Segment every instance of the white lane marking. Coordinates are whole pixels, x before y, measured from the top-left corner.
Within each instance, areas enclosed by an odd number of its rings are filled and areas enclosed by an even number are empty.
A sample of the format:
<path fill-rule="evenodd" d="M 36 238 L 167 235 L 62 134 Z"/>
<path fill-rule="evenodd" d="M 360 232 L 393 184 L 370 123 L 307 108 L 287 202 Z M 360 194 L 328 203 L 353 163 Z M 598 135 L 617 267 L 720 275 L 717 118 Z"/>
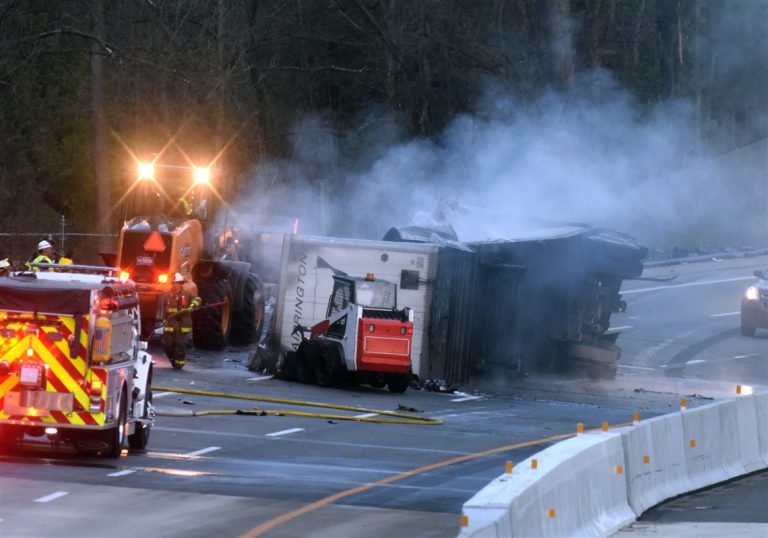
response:
<path fill-rule="evenodd" d="M 58 491 L 53 493 L 52 493 L 43 497 L 34 500 L 34 502 L 41 503 L 46 503 L 64 496 L 68 495 L 68 492 L 64 491 Z"/>
<path fill-rule="evenodd" d="M 472 400 L 482 399 L 484 397 L 482 396 L 468 396 L 466 397 L 449 400 L 452 402 L 460 402 Z"/>
<path fill-rule="evenodd" d="M 267 434 L 265 435 L 268 437 L 275 437 L 279 436 L 286 435 L 302 431 L 305 429 L 303 428 L 292 428 L 290 429 L 284 430 Z"/>
<path fill-rule="evenodd" d="M 106 476 L 114 477 L 118 477 L 128 475 L 136 472 L 136 470 L 134 469 L 126 469 L 128 470 L 124 470 L 111 473 Z"/>
<path fill-rule="evenodd" d="M 611 327 L 607 332 L 624 330 L 633 328 L 633 326 L 621 326 L 617 327 Z"/>
<path fill-rule="evenodd" d="M 649 288 L 636 289 L 632 290 L 622 290 L 621 294 L 627 294 L 647 292 L 686 287 L 707 285 L 731 282 L 749 280 L 755 279 L 754 275 L 749 277 L 739 277 L 727 279 L 694 282 Z"/>
<path fill-rule="evenodd" d="M 263 376 L 259 377 L 248 378 L 245 380 L 246 382 L 253 381 L 260 381 L 272 379 L 274 377 L 271 375 L 267 376 Z"/>
<path fill-rule="evenodd" d="M 396 446 L 365 443 L 358 443 L 334 441 L 325 441 L 308 439 L 304 438 L 292 440 L 288 437 L 285 441 L 290 441 L 299 442 L 303 444 L 312 444 L 322 446 L 369 448 L 379 450 L 383 449 L 391 451 L 397 450 L 411 452 L 458 455 L 465 455 L 468 453 L 458 451 L 438 449 L 427 449 L 410 446 Z M 157 426 L 153 426 L 153 430 L 198 435 L 203 435 L 214 436 L 218 438 L 227 437 L 249 439 L 262 439 L 264 434 L 251 434 L 211 430 L 201 430 L 185 428 L 174 428 Z M 148 456 L 158 456 L 163 457 L 164 453 L 160 451 L 147 452 Z"/>
<path fill-rule="evenodd" d="M 738 311 L 736 312 L 732 312 L 717 314 L 711 314 L 710 317 L 716 317 L 731 316 L 738 315 L 741 313 Z"/>
<path fill-rule="evenodd" d="M 697 359 L 695 360 L 690 360 L 686 362 L 686 365 L 690 365 L 704 363 L 708 361 L 701 359 Z"/>
<path fill-rule="evenodd" d="M 213 446 L 205 448 L 195 451 L 186 454 L 186 456 L 197 456 L 212 452 L 218 450 L 219 450 L 223 447 L 216 446 Z"/>
<path fill-rule="evenodd" d="M 637 355 L 636 360 L 641 363 L 645 363 L 649 362 L 649 359 L 657 353 L 670 345 L 674 342 L 674 339 L 667 339 L 658 344 L 654 346 L 649 347 L 642 351 Z"/>
<path fill-rule="evenodd" d="M 176 393 L 170 392 L 160 392 L 156 393 L 152 393 L 154 394 L 152 395 L 154 399 L 160 398 Z"/>
<path fill-rule="evenodd" d="M 655 371 L 656 369 L 655 368 L 647 367 L 632 365 L 627 365 L 619 364 L 618 367 L 619 368 L 635 369 L 642 370 Z"/>
<path fill-rule="evenodd" d="M 355 415 L 354 418 L 368 418 L 378 416 L 378 414 L 376 413 L 366 413 L 368 414 Z"/>

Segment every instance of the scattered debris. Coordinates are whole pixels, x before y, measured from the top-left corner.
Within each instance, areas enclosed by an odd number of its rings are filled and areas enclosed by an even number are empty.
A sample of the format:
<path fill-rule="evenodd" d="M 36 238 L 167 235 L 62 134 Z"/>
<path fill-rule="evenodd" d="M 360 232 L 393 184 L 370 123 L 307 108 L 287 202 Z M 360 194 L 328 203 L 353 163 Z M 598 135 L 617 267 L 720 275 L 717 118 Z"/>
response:
<path fill-rule="evenodd" d="M 417 413 L 415 412 L 420 412 L 418 409 L 400 404 L 398 404 L 397 409 L 399 411 L 403 411 L 412 412 Z"/>
<path fill-rule="evenodd" d="M 449 393 L 454 393 L 457 389 L 450 387 L 444 379 L 426 379 L 421 385 L 421 390 Z"/>

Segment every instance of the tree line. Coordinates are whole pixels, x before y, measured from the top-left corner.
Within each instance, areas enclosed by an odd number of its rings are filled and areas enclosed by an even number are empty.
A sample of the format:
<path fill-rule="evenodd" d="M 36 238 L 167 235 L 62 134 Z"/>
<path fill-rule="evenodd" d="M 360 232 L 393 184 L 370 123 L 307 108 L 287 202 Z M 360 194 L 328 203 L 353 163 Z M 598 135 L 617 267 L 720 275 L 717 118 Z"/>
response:
<path fill-rule="evenodd" d="M 92 0 L 0 0 L 0 232 L 57 231 L 63 215 L 70 230 L 115 232 L 120 216 L 116 206 L 134 166 L 127 149 L 139 156 L 158 151 L 174 135 L 185 151 L 214 155 L 225 149 L 222 165 L 235 177 L 261 158 L 290 158 L 294 126 L 307 115 L 320 113 L 335 136 L 352 140 L 363 125 L 385 114 L 397 116 L 406 136 L 433 138 L 456 116 L 470 112 L 486 86 L 493 84 L 526 103 L 552 88 L 566 90 L 576 73 L 605 70 L 646 105 L 677 98 L 693 102 L 700 139 L 724 152 L 766 137 L 768 67 L 765 22 L 768 18 L 768 3 L 760 0 L 392 0 Z M 593 99 L 600 100 L 602 88 L 595 86 Z"/>

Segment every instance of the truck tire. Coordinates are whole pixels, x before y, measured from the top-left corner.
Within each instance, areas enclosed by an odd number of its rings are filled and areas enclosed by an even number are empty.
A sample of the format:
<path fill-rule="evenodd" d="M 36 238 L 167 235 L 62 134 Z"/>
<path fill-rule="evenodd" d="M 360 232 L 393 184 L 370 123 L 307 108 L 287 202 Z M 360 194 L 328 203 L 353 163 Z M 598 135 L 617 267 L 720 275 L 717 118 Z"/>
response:
<path fill-rule="evenodd" d="M 242 299 L 242 309 L 233 313 L 232 320 L 232 326 L 230 336 L 230 342 L 236 345 L 247 345 L 259 341 L 263 327 L 265 307 L 265 301 L 261 282 L 255 274 L 249 273 L 246 281 Z"/>
<path fill-rule="evenodd" d="M 204 280 L 198 284 L 198 293 L 204 306 L 196 310 L 192 312 L 193 330 L 193 343 L 196 348 L 208 350 L 220 350 L 227 346 L 230 326 L 231 302 L 231 294 L 227 280 L 223 278 L 214 278 L 209 280 Z M 205 306 L 222 302 L 226 304 L 220 306 L 210 307 Z"/>
<path fill-rule="evenodd" d="M 127 395 L 124 387 L 120 393 L 120 399 L 118 403 L 118 417 L 116 426 L 105 432 L 106 449 L 102 452 L 103 456 L 110 458 L 116 458 L 120 456 L 126 439 L 127 409 Z"/>
<path fill-rule="evenodd" d="M 147 446 L 151 431 L 151 427 L 149 424 L 137 423 L 135 427 L 134 433 L 128 436 L 128 445 L 131 450 L 144 450 Z M 145 419 L 149 419 L 149 412 L 153 399 L 151 385 L 153 372 L 150 370 L 147 381 L 147 385 L 145 399 L 144 410 L 141 418 Z"/>

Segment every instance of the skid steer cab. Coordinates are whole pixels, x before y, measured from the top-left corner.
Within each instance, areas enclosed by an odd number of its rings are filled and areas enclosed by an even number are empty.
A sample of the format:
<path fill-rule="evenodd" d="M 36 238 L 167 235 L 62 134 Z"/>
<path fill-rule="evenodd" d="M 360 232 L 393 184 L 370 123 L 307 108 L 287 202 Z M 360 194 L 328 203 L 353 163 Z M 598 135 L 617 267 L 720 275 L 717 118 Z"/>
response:
<path fill-rule="evenodd" d="M 23 272 L 0 278 L 0 449 L 21 450 L 35 437 L 47 438 L 56 447 L 63 443 L 70 444 L 80 452 L 118 458 L 125 445 L 138 451 L 146 448 L 154 418 L 151 386 L 153 362 L 139 338 L 140 328 L 139 298 L 134 283 L 119 280 L 119 269 L 89 266 L 45 264 L 33 272 Z"/>
<path fill-rule="evenodd" d="M 328 304 L 327 318 L 311 327 L 296 326 L 294 330 L 302 333 L 302 338 L 297 350 L 284 354 L 278 372 L 285 378 L 295 378 L 302 382 L 314 382 L 322 386 L 328 386 L 347 381 L 368 384 L 377 388 L 387 386 L 391 392 L 402 393 L 407 389 L 412 375 L 411 355 L 413 334 L 413 314 L 409 308 L 397 309 L 397 289 L 394 283 L 377 280 L 370 274 L 363 278 L 334 276 L 334 288 Z"/>

